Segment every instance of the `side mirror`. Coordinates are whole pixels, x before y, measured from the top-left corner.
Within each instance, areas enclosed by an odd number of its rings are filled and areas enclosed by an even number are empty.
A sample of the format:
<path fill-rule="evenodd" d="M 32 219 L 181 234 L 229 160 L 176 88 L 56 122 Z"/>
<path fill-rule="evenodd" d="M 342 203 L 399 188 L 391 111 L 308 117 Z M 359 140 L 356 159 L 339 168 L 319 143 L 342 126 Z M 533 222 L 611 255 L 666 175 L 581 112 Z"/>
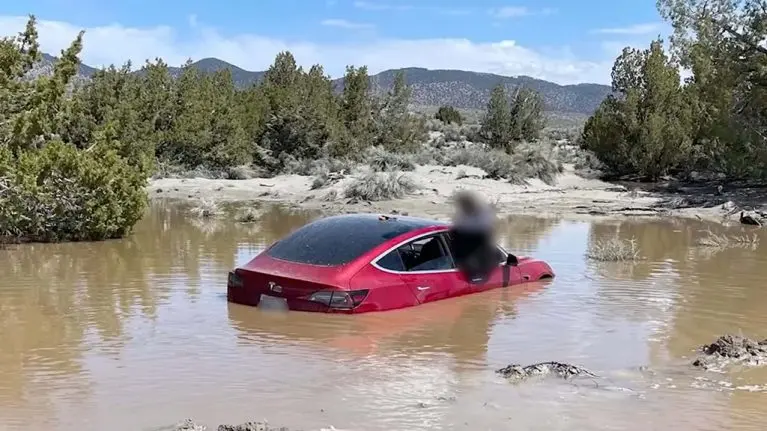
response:
<path fill-rule="evenodd" d="M 517 266 L 518 264 L 518 260 L 516 256 L 512 254 L 508 254 L 506 260 L 506 264 L 510 266 Z"/>

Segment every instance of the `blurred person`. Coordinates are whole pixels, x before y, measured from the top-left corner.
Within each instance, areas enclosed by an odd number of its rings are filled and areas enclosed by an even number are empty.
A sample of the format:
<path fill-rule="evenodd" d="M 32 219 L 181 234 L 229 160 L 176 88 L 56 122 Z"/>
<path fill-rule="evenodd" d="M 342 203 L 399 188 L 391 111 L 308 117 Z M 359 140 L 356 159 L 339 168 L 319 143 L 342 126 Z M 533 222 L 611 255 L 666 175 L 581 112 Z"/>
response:
<path fill-rule="evenodd" d="M 468 280 L 473 283 L 482 283 L 486 281 L 492 271 L 497 265 L 497 248 L 495 242 L 496 216 L 491 206 L 474 193 L 469 191 L 461 191 L 456 194 L 455 199 L 456 210 L 450 233 L 453 246 L 453 252 L 457 267 L 466 274 Z"/>

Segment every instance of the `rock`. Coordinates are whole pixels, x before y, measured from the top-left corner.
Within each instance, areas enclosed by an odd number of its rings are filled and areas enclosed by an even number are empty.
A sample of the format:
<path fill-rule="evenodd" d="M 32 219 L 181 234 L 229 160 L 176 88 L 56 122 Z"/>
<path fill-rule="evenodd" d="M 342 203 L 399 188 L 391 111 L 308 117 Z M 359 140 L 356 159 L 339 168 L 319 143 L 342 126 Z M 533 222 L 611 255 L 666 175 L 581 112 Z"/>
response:
<path fill-rule="evenodd" d="M 543 376 L 554 375 L 564 379 L 568 379 L 581 376 L 594 378 L 598 376 L 581 367 L 574 365 L 556 362 L 545 362 L 524 366 L 517 364 L 512 364 L 496 371 L 496 373 L 501 374 L 504 378 L 515 381 L 521 381 L 536 376 Z"/>
<path fill-rule="evenodd" d="M 740 216 L 740 222 L 743 224 L 757 226 L 762 227 L 761 218 L 756 212 L 750 211 L 749 212 L 741 211 Z"/>
<path fill-rule="evenodd" d="M 700 357 L 693 361 L 692 365 L 696 367 L 705 368 L 710 368 L 716 365 L 725 365 L 733 362 L 759 365 L 767 362 L 767 340 L 757 341 L 741 336 L 727 334 L 719 337 L 715 342 L 701 347 L 700 349 L 704 356 Z"/>
<path fill-rule="evenodd" d="M 728 201 L 723 204 L 722 205 L 722 210 L 726 211 L 730 212 L 729 211 L 733 210 L 736 206 L 734 202 L 732 201 Z"/>
<path fill-rule="evenodd" d="M 189 419 L 185 419 L 185 420 L 178 423 L 175 427 L 175 431 L 205 431 L 208 429 L 204 425 L 200 425 L 196 424 L 193 420 Z"/>

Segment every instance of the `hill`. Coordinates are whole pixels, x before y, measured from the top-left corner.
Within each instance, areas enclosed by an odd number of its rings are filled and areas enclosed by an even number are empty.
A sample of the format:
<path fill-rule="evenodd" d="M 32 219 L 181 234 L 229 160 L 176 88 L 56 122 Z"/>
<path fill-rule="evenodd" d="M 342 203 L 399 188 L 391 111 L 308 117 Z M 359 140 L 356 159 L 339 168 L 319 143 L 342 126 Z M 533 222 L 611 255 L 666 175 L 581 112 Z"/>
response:
<path fill-rule="evenodd" d="M 561 85 L 551 82 L 526 76 L 509 77 L 494 74 L 455 70 L 433 70 L 422 68 L 404 68 L 384 71 L 370 77 L 372 88 L 377 92 L 385 92 L 391 87 L 397 72 L 404 71 L 408 82 L 412 89 L 412 103 L 418 106 L 433 106 L 450 105 L 462 109 L 484 109 L 492 88 L 500 82 L 510 88 L 521 86 L 527 86 L 539 92 L 543 97 L 547 111 L 589 115 L 598 107 L 601 102 L 612 90 L 608 85 L 590 84 Z M 264 75 L 264 71 L 248 71 L 217 58 L 206 58 L 193 63 L 192 66 L 205 73 L 210 73 L 227 68 L 231 70 L 234 83 L 241 88 L 246 87 L 258 82 Z M 42 62 L 32 75 L 47 74 L 51 70 L 56 58 L 45 53 Z M 81 63 L 78 75 L 84 79 L 88 78 L 98 69 Z M 334 80 L 335 87 L 339 90 L 343 88 L 343 78 Z M 181 68 L 171 67 L 171 72 L 174 76 L 181 72 Z"/>

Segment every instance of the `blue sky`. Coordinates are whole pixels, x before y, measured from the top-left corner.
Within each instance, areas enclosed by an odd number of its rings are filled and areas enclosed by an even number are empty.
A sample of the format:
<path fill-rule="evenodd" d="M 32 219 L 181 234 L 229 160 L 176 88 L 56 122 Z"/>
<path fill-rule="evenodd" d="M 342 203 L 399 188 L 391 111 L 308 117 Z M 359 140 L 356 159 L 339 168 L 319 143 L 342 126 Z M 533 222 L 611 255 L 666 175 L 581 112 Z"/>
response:
<path fill-rule="evenodd" d="M 460 1 L 456 0 L 275 0 L 218 2 L 195 0 L 100 2 L 93 0 L 29 0 L 25 2 L 5 2 L 0 7 L 0 32 L 9 33 L 22 27 L 24 14 L 34 13 L 41 22 L 40 31 L 44 49 L 55 52 L 63 48 L 79 28 L 87 30 L 83 62 L 97 66 L 129 59 L 139 62 L 159 55 L 173 63 L 180 63 L 187 57 L 216 56 L 250 70 L 265 69 L 279 50 L 291 49 L 301 64 L 322 63 L 331 75 L 341 74 L 346 64 L 368 64 L 372 73 L 391 67 L 413 66 L 475 70 L 511 75 L 526 74 L 562 83 L 583 82 L 607 82 L 613 59 L 622 45 L 646 46 L 654 36 L 668 31 L 656 12 L 654 0 L 620 2 L 601 0 L 570 2 L 555 0 L 506 2 L 495 0 Z"/>

